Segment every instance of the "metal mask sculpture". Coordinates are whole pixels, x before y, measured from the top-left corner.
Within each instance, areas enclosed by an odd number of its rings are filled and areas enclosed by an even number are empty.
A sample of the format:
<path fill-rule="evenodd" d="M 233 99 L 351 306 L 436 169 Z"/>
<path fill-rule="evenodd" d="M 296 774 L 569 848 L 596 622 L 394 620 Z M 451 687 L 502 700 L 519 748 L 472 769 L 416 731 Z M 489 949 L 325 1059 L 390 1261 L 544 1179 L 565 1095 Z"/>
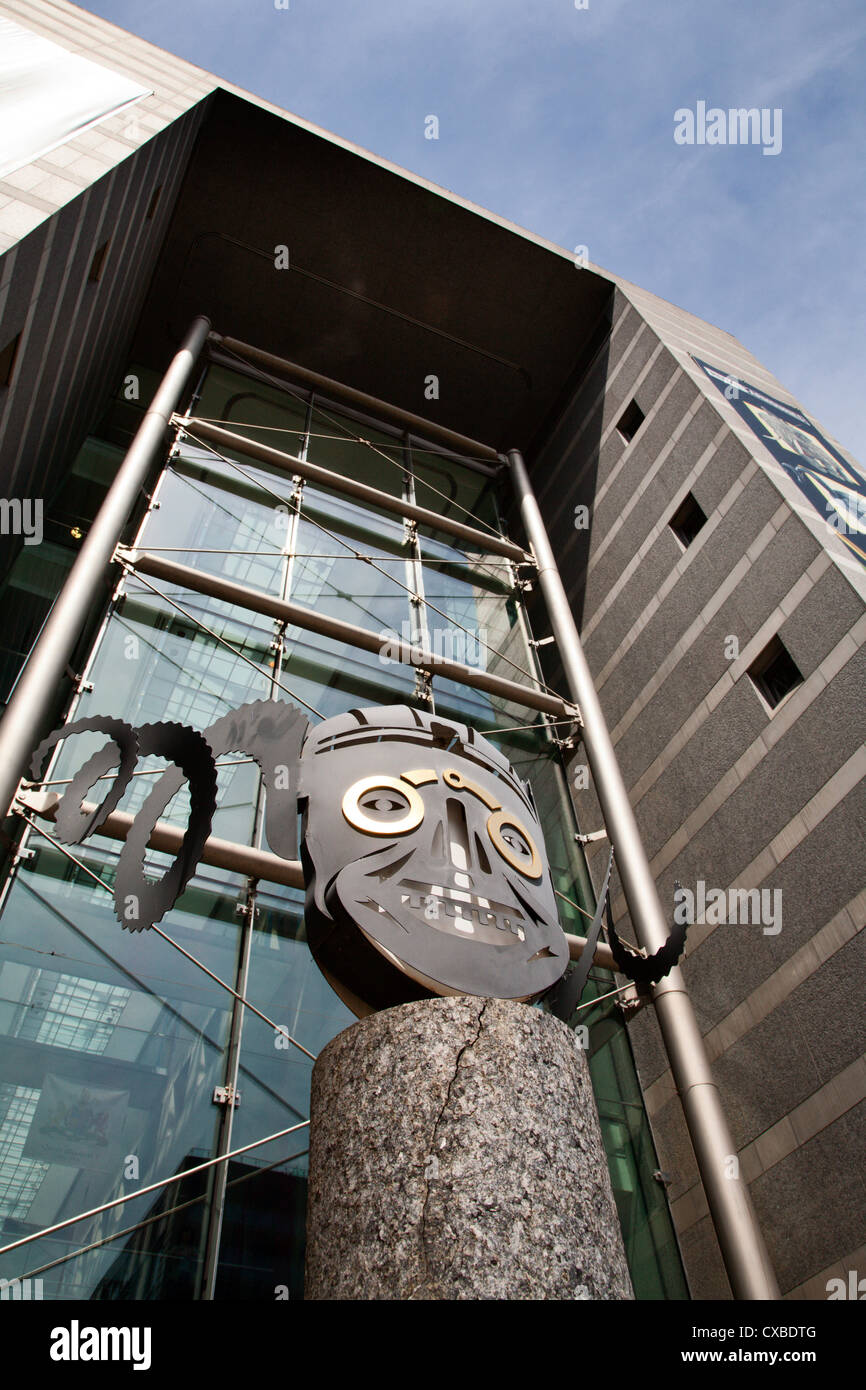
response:
<path fill-rule="evenodd" d="M 500 752 L 469 728 L 403 707 L 361 709 L 326 720 L 308 734 L 301 759 L 300 802 L 304 817 L 302 859 L 307 887 L 306 918 L 308 941 L 319 966 L 343 996 L 380 1008 L 435 994 L 467 993 L 526 1001 L 549 989 L 568 965 L 568 946 L 560 926 L 539 822 L 528 786 L 518 778 Z"/>
<path fill-rule="evenodd" d="M 100 827 L 119 804 L 140 754 L 160 754 L 175 763 L 159 778 L 129 830 L 115 878 L 115 910 L 123 927 L 142 932 L 162 919 L 195 873 L 217 808 L 215 757 L 237 751 L 258 763 L 266 792 L 265 831 L 273 853 L 294 858 L 298 809 L 304 814 L 301 853 L 306 889 L 305 919 L 309 944 L 320 968 L 343 999 L 359 1014 L 429 996 L 464 993 L 524 1001 L 536 998 L 559 982 L 569 962 L 568 944 L 559 924 L 540 823 L 529 786 L 518 777 L 498 749 L 468 727 L 402 706 L 355 710 L 326 720 L 312 730 L 304 713 L 284 702 L 257 701 L 230 712 L 202 733 L 173 723 L 133 727 L 109 717 L 91 717 L 68 724 L 47 737 L 32 756 L 31 776 L 38 781 L 48 753 L 60 740 L 79 732 L 104 732 L 112 741 L 83 764 L 56 808 L 57 839 L 78 844 Z M 190 787 L 190 819 L 175 861 L 159 881 L 144 876 L 143 857 L 157 819 L 185 781 Z M 669 971 L 683 949 L 685 930 L 678 927 L 656 955 L 646 958 L 619 942 L 610 922 L 610 936 L 619 969 L 641 983 L 656 981 Z M 586 981 L 600 927 L 613 855 L 582 963 L 550 997 L 559 1016 L 570 1017 Z M 82 797 L 114 766 L 118 773 L 98 808 L 82 810 Z"/>

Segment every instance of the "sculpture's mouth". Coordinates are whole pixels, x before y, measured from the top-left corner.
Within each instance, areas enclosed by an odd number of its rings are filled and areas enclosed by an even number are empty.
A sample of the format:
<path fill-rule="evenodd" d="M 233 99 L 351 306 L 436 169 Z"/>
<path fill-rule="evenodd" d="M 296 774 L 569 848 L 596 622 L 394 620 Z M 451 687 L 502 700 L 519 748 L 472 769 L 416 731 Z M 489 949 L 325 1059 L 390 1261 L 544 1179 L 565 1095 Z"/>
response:
<path fill-rule="evenodd" d="M 450 932 L 454 930 L 468 936 L 475 935 L 478 927 L 494 928 L 503 933 L 510 933 L 520 941 L 525 940 L 526 917 L 516 905 L 503 903 L 468 891 L 407 879 L 398 884 L 401 895 L 401 904 L 421 913 L 430 925 Z"/>

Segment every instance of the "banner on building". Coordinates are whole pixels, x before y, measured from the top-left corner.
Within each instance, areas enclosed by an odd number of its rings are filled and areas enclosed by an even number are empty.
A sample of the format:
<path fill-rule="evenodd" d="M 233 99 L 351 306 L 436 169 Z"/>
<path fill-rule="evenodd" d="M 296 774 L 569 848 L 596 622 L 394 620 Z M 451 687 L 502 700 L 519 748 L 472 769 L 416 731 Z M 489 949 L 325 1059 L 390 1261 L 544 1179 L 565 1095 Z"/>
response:
<path fill-rule="evenodd" d="M 857 559 L 866 566 L 866 476 L 845 459 L 798 408 L 775 398 L 719 368 L 693 357 L 742 418 Z"/>
<path fill-rule="evenodd" d="M 127 77 L 64 48 L 5 17 L 0 17 L 0 178 L 34 160 L 84 130 L 147 95 L 147 89 Z"/>

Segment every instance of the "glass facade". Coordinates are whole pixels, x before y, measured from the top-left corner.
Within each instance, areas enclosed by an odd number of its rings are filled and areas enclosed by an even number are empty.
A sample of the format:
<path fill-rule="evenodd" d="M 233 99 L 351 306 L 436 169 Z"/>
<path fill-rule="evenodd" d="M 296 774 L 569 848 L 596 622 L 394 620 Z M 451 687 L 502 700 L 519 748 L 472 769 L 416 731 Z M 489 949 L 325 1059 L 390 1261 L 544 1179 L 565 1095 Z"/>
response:
<path fill-rule="evenodd" d="M 39 1276 L 47 1299 L 302 1297 L 308 1097 L 313 1054 L 354 1019 L 312 962 L 305 940 L 302 891 L 202 865 L 158 934 L 122 930 L 110 895 L 121 846 L 98 836 L 68 852 L 28 829 L 0 914 L 0 1245 L 98 1207 L 101 1211 L 0 1257 L 0 1278 Z M 387 658 L 387 642 L 401 637 L 441 655 L 531 685 L 541 681 L 520 588 L 511 562 L 464 548 L 442 529 L 408 525 L 397 516 L 195 441 L 194 431 L 174 448 L 137 534 L 139 547 L 381 634 L 384 653 L 370 653 L 161 581 L 127 574 L 98 629 L 69 718 L 104 713 L 138 724 L 171 720 L 204 729 L 229 710 L 258 697 L 301 702 L 314 720 L 360 706 L 406 703 L 473 726 L 497 744 L 534 789 L 565 930 L 580 934 L 595 907 L 553 729 L 530 709 Z M 491 475 L 311 396 L 211 365 L 198 386 L 194 414 L 483 530 L 501 533 L 499 483 Z M 625 1028 L 610 998 L 614 978 L 595 967 L 576 1023 L 588 1027 L 590 1065 L 637 1297 L 676 1298 L 687 1295 Z M 213 835 L 266 849 L 257 766 L 238 754 L 219 758 L 219 795 Z M 58 526 L 65 533 L 76 507 L 91 515 L 121 453 L 114 416 L 71 468 Z M 33 601 L 3 656 L 10 680 L 68 566 L 68 545 L 55 571 L 10 577 Z M 104 738 L 77 734 L 45 771 L 46 783 L 62 785 Z M 119 809 L 135 814 L 166 765 L 143 758 Z M 160 819 L 186 826 L 186 790 L 176 794 Z M 191 1173 L 202 1163 L 251 1144 L 238 1158 Z M 148 850 L 148 871 L 163 873 L 171 858 Z M 239 1105 L 215 1103 L 220 1087 L 234 1088 Z M 249 1011 L 225 985 L 255 1005 L 265 1019 Z"/>

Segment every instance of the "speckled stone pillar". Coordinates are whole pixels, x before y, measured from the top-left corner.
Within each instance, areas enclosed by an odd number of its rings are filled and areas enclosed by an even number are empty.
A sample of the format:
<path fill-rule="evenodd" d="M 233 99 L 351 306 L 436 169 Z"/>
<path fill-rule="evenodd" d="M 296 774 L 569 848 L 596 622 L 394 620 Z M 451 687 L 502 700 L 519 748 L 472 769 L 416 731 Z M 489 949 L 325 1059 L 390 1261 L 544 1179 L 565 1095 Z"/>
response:
<path fill-rule="evenodd" d="M 525 1005 L 460 995 L 409 1004 L 374 1014 L 344 1031 L 325 1047 L 313 1071 L 305 1297 L 309 1299 L 397 1300 L 418 1299 L 631 1299 L 632 1294 L 586 1060 L 571 1031 L 557 1020 Z"/>

